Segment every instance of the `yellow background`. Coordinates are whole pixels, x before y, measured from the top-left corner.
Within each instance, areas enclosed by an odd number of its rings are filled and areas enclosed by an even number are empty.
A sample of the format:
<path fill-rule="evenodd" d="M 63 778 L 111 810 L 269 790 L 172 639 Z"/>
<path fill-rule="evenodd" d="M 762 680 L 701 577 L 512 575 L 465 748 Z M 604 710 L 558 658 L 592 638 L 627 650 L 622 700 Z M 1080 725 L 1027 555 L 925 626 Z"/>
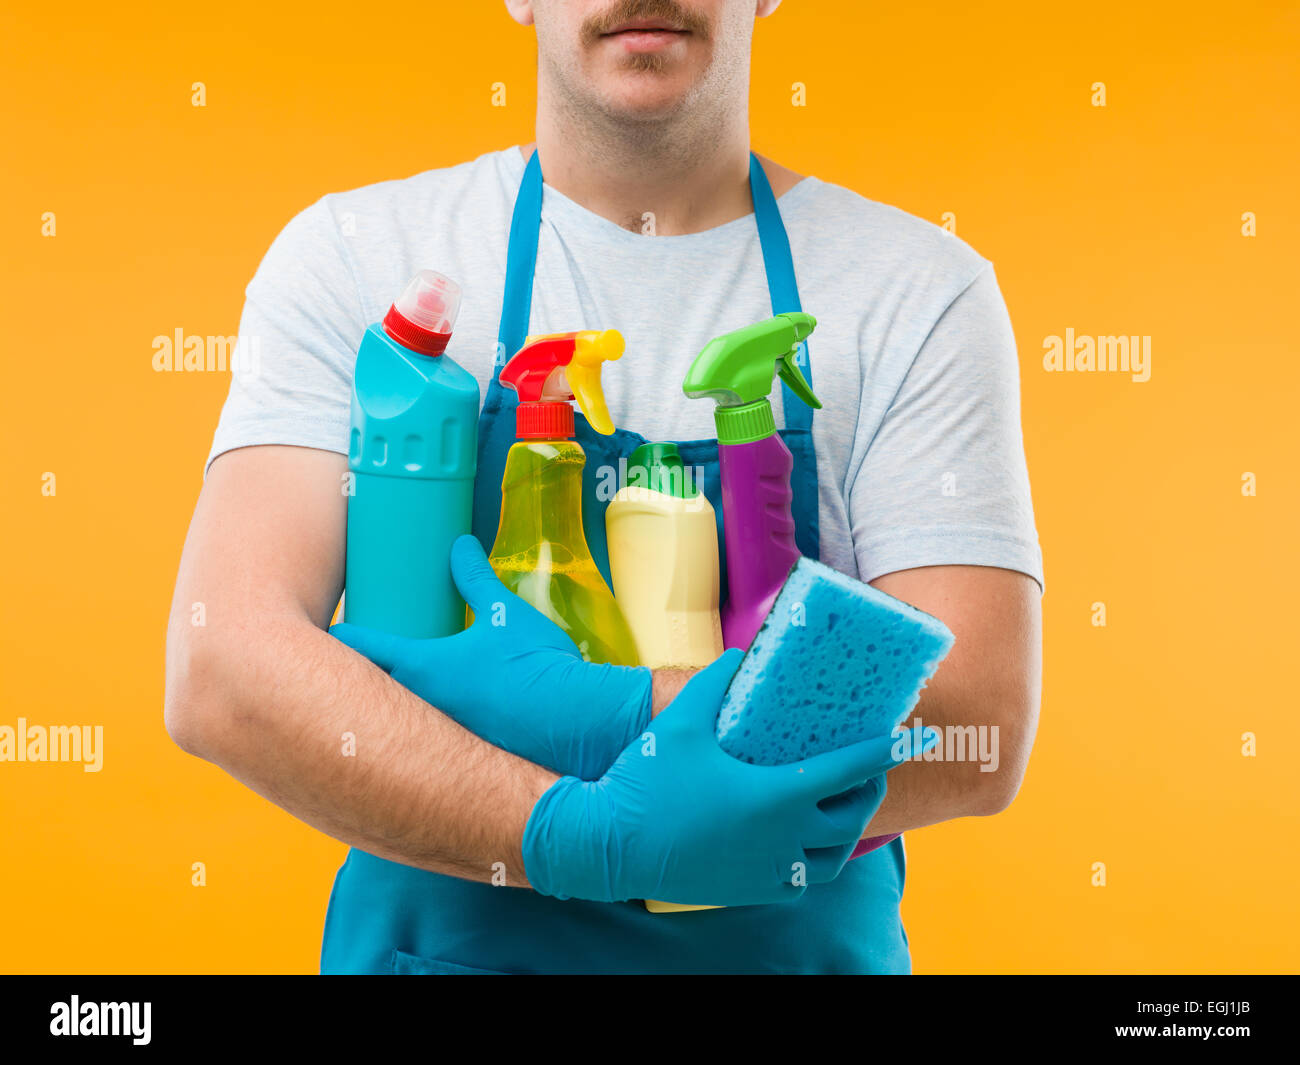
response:
<path fill-rule="evenodd" d="M 1047 570 L 1045 692 L 1037 747 L 1020 798 L 1006 814 L 911 832 L 905 914 L 917 972 L 1293 971 L 1300 968 L 1296 660 L 1297 273 L 1300 20 L 1294 3 L 891 4 L 790 0 L 756 32 L 752 98 L 754 147 L 783 163 L 936 221 L 954 211 L 958 233 L 995 263 L 1020 341 L 1026 443 Z M 163 630 L 177 560 L 228 376 L 152 372 L 154 335 L 235 333 L 245 284 L 278 228 L 321 194 L 446 165 L 531 137 L 535 43 L 495 2 L 6 5 L 0 20 L 4 163 L 0 168 L 0 282 L 4 327 L 0 723 L 104 724 L 105 768 L 97 776 L 71 764 L 0 764 L 0 969 L 7 971 L 314 971 L 328 886 L 344 849 L 170 744 L 161 722 Z M 1042 339 L 1071 327 L 1079 334 L 1151 334 L 1152 380 L 1043 372 Z M 492 82 L 506 83 L 508 107 L 490 107 Z M 190 106 L 192 82 L 207 83 L 207 107 Z M 207 863 L 207 887 L 190 886 L 192 862 Z M 807 107 L 791 107 L 792 82 L 807 83 Z M 57 237 L 40 235 L 44 211 L 57 212 Z M 1257 213 L 1258 236 L 1241 235 L 1242 212 Z M 1258 497 L 1241 495 L 1244 471 L 1258 475 Z M 57 473 L 57 496 L 40 495 L 43 472 Z M 1257 757 L 1241 756 L 1244 732 L 1258 735 Z M 1095 601 L 1106 602 L 1108 626 L 1091 625 Z M 1092 887 L 1093 862 L 1106 863 L 1107 886 Z M 1107 107 L 1090 105 L 1096 81 L 1106 83 Z"/>

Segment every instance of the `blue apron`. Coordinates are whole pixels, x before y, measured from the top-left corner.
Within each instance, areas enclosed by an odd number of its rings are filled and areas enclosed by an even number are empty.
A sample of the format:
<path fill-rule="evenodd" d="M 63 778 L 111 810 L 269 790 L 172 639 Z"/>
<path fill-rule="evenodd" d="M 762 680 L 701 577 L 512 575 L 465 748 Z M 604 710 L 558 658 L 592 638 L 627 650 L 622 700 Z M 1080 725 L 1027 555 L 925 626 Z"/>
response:
<path fill-rule="evenodd" d="M 321 966 L 324 973 L 480 974 L 583 973 L 906 973 L 911 964 L 899 912 L 904 876 L 903 846 L 898 839 L 849 863 L 833 883 L 810 887 L 799 900 L 786 904 L 652 915 L 638 902 L 608 904 L 548 898 L 529 891 L 442 876 L 351 850 L 335 881 L 325 927 Z M 478 424 L 478 465 L 472 531 L 490 551 L 499 521 L 500 488 L 507 452 L 515 440 L 516 393 L 501 386 L 497 377 L 504 361 L 524 344 L 529 324 L 543 195 L 541 166 L 535 152 L 525 170 L 512 217 L 496 364 Z M 811 411 L 782 385 L 786 428 L 779 432 L 793 455 L 792 492 L 797 545 L 807 557 L 819 557 L 818 490 Z M 754 211 L 774 314 L 801 309 L 787 235 L 772 190 L 757 158 L 751 155 L 750 180 Z M 646 439 L 624 428 L 607 437 L 596 433 L 581 413 L 575 413 L 576 438 L 588 456 L 584 472 L 584 528 L 595 562 L 609 582 L 604 510 L 607 503 L 596 490 L 597 469 L 617 465 Z M 713 439 L 676 442 L 685 464 L 702 473 L 704 491 L 722 522 L 717 442 Z M 802 372 L 812 381 L 806 345 L 796 355 Z M 604 327 L 618 323 L 578 323 L 572 327 Z"/>

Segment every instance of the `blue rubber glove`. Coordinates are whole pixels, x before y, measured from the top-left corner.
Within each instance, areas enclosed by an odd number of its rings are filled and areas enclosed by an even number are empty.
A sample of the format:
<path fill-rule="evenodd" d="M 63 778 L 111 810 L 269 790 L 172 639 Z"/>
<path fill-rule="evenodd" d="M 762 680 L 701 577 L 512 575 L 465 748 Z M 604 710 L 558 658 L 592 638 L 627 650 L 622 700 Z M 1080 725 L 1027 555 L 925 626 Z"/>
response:
<path fill-rule="evenodd" d="M 494 574 L 477 539 L 466 534 L 455 541 L 450 558 L 454 583 L 474 613 L 474 623 L 463 632 L 443 638 L 411 639 L 349 624 L 334 625 L 329 632 L 365 656 L 408 689 L 490 743 L 557 772 L 588 780 L 598 779 L 651 720 L 652 687 L 649 669 L 587 663 L 567 634 L 535 608 L 507 590 Z"/>
<path fill-rule="evenodd" d="M 733 758 L 718 746 L 714 728 L 724 693 L 743 656 L 733 648 L 696 676 L 597 782 L 583 782 L 570 775 L 559 780 L 536 802 L 523 834 L 523 856 L 529 883 L 542 895 L 610 902 L 649 898 L 670 902 L 730 906 L 772 903 L 797 899 L 809 884 L 827 883 L 838 875 L 885 795 L 884 772 L 924 745 L 917 736 L 910 748 L 891 735 L 865 741 L 785 766 L 755 766 Z"/>

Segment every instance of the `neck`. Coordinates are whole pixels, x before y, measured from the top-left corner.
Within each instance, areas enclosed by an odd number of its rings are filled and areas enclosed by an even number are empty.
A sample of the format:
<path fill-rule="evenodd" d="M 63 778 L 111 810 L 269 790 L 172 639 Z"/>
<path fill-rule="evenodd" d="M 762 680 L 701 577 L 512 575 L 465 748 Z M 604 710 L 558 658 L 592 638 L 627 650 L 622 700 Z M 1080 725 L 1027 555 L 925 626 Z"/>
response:
<path fill-rule="evenodd" d="M 620 123 L 598 114 L 580 113 L 541 85 L 539 89 L 536 148 L 547 184 L 589 210 L 633 231 L 663 235 L 697 232 L 729 222 L 750 212 L 748 114 L 743 107 L 688 119 L 636 124 Z M 532 146 L 524 147 L 525 156 L 531 154 Z"/>

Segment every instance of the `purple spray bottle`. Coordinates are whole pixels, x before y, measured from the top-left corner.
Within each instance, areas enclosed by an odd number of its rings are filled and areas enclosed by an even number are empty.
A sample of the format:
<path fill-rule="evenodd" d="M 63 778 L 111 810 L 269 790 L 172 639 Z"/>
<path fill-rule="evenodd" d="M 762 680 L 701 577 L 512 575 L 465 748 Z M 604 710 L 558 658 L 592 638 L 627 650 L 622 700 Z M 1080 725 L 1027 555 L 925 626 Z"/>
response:
<path fill-rule="evenodd" d="M 816 409 L 822 406 L 794 361 L 799 343 L 813 331 L 817 320 L 804 312 L 790 312 L 712 339 L 694 360 L 682 385 L 690 398 L 710 397 L 716 400 L 715 421 L 719 446 L 721 490 L 729 599 L 720 613 L 725 647 L 748 648 L 799 555 L 791 509 L 792 455 L 777 432 L 769 395 L 777 374 L 799 399 Z"/>

